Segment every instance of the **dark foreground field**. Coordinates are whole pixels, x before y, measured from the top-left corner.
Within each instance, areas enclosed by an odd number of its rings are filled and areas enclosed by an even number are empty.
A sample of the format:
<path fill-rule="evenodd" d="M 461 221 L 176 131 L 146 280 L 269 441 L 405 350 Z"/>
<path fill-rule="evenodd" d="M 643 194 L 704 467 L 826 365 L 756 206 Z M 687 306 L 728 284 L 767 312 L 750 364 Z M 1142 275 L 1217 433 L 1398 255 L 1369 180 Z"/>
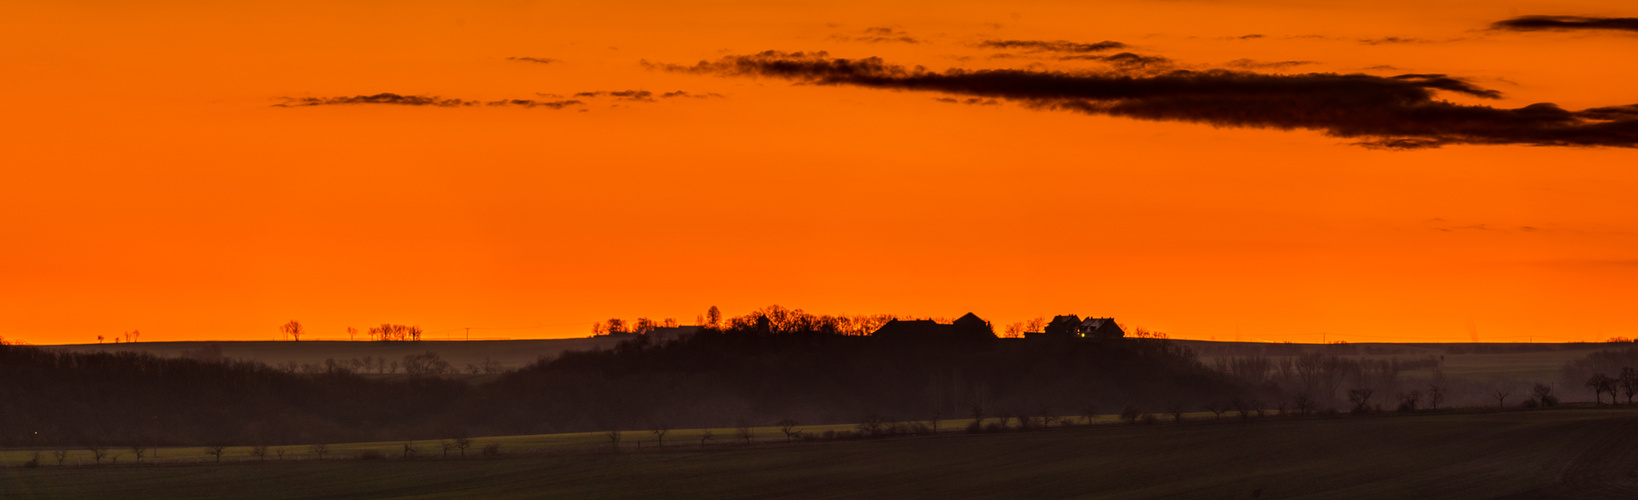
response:
<path fill-rule="evenodd" d="M 0 471 L 0 498 L 487 498 L 534 497 L 591 498 L 642 497 L 689 498 L 840 497 L 1048 498 L 1071 497 L 1128 498 L 1638 498 L 1638 411 L 1627 409 L 1574 409 L 1550 411 L 1197 422 L 1180 425 L 1110 425 L 1041 431 L 744 447 L 718 444 L 707 451 L 681 444 L 663 451 L 436 460 L 346 460 L 155 466 L 6 468 Z"/>

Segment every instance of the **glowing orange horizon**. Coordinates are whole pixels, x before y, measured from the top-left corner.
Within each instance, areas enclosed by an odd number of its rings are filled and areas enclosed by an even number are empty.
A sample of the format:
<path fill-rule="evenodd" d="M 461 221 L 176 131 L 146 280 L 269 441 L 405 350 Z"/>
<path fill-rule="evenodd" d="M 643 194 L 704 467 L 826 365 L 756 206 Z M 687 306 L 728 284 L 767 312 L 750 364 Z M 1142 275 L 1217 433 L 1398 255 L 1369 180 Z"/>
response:
<path fill-rule="evenodd" d="M 1491 102 L 1440 94 L 1457 102 L 1511 109 L 1546 101 L 1573 110 L 1638 102 L 1628 89 L 1638 67 L 1588 61 L 1622 61 L 1638 47 L 1638 34 L 1617 32 L 1497 32 L 1489 23 L 1524 14 L 1634 16 L 1628 4 L 1610 1 L 1440 6 L 1408 1 L 1344 7 L 1321 2 L 1040 4 L 839 2 L 799 6 L 430 2 L 406 5 L 359 1 L 270 6 L 230 4 L 143 6 L 66 2 L 0 6 L 6 153 L 0 220 L 0 338 L 39 344 L 85 343 L 139 329 L 142 340 L 277 340 L 279 324 L 300 319 L 314 338 L 346 338 L 345 328 L 394 323 L 420 325 L 431 338 L 549 338 L 586 336 L 594 320 L 672 317 L 687 325 L 712 304 L 733 316 L 772 304 L 830 314 L 886 313 L 952 318 L 970 311 L 998 325 L 1056 313 L 1107 316 L 1186 339 L 1286 341 L 1589 341 L 1638 336 L 1631 284 L 1638 283 L 1635 152 L 1631 149 L 1455 145 L 1413 152 L 1366 149 L 1316 131 L 1231 128 L 936 100 L 940 94 L 660 71 L 653 64 L 682 64 L 768 50 L 813 51 L 927 68 L 1085 70 L 1098 64 L 981 47 L 983 40 L 1114 41 L 1194 70 L 1260 64 L 1258 72 L 1445 74 L 1503 93 Z M 280 107 L 275 104 L 384 93 L 480 103 L 449 106 L 358 104 Z M 551 106 L 481 105 L 511 99 L 576 103 Z"/>

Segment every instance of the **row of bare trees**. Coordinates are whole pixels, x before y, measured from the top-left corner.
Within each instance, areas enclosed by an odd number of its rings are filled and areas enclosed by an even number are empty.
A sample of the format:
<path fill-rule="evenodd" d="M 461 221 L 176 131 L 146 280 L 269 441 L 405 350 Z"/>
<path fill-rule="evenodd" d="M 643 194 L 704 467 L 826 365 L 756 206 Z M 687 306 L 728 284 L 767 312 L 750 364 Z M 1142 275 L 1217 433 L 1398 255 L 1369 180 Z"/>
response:
<path fill-rule="evenodd" d="M 1611 398 L 1610 404 L 1616 404 L 1618 392 L 1626 396 L 1627 404 L 1633 404 L 1634 395 L 1638 395 L 1638 370 L 1631 367 L 1623 367 L 1616 378 L 1601 372 L 1593 374 L 1585 383 L 1586 387 L 1593 390 L 1595 394 L 1595 403 L 1603 404 L 1602 397 L 1603 393 L 1609 393 Z"/>
<path fill-rule="evenodd" d="M 371 340 L 386 341 L 420 341 L 424 332 L 421 327 L 396 324 L 384 323 L 379 326 L 369 328 L 367 332 Z M 298 321 L 292 320 L 280 326 L 279 331 L 287 337 L 294 341 L 300 341 L 302 335 L 308 334 L 308 329 Z M 355 338 L 358 331 L 355 327 L 346 327 L 350 340 Z"/>
<path fill-rule="evenodd" d="M 851 336 L 867 336 L 889 321 L 896 319 L 915 319 L 911 317 L 889 314 L 853 315 L 818 315 L 806 312 L 801 309 L 790 309 L 775 304 L 738 317 L 726 318 L 718 307 L 712 306 L 704 313 L 695 317 L 696 325 L 713 329 L 765 329 L 774 334 L 801 332 L 819 332 Z M 675 318 L 666 318 L 657 322 L 645 317 L 641 317 L 632 322 L 617 318 L 591 324 L 592 335 L 626 334 L 646 334 L 658 328 L 674 328 L 680 325 Z M 947 323 L 946 318 L 934 318 Z"/>

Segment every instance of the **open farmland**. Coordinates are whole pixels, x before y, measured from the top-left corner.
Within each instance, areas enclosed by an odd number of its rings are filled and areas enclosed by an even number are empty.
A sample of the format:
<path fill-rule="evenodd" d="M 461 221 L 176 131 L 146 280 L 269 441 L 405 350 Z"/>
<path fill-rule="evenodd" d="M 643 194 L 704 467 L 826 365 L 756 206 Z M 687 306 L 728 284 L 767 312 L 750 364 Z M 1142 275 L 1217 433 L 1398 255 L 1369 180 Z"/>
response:
<path fill-rule="evenodd" d="M 460 459 L 311 460 L 151 466 L 4 468 L 0 474 L 0 497 L 26 499 L 115 497 L 124 498 L 506 498 L 529 497 L 616 498 L 916 497 L 1293 498 L 1631 498 L 1635 491 L 1633 473 L 1638 464 L 1638 411 L 1624 408 L 1579 409 L 1292 419 L 1273 418 L 1148 425 L 1109 425 L 998 434 L 960 434 L 854 441 L 753 445 L 669 445 L 663 450 L 589 451 Z"/>
<path fill-rule="evenodd" d="M 112 343 L 38 346 L 43 349 L 70 352 L 131 352 L 148 353 L 163 357 L 183 357 L 213 346 L 219 347 L 223 358 L 259 362 L 280 367 L 288 363 L 321 365 L 328 359 L 344 361 L 369 357 L 399 362 L 406 356 L 434 352 L 459 371 L 472 364 L 481 366 L 487 361 L 493 361 L 506 368 L 519 368 L 544 357 L 553 357 L 567 350 L 587 350 L 612 347 L 619 341 L 612 337 L 561 339 L 445 341 L 431 340 L 407 342 L 353 341 L 316 340 L 312 341 L 225 341 Z"/>
<path fill-rule="evenodd" d="M 39 348 L 69 352 L 142 352 L 164 357 L 180 357 L 213 345 L 221 348 L 222 357 L 279 366 L 292 362 L 299 364 L 321 364 L 327 359 L 341 361 L 371 357 L 396 361 L 406 356 L 434 352 L 458 370 L 492 360 L 507 368 L 520 368 L 544 356 L 553 357 L 564 351 L 610 348 L 619 341 L 612 337 L 516 340 L 434 340 L 409 342 L 347 341 L 320 340 L 295 342 L 285 341 L 220 341 L 47 345 Z M 1291 356 L 1307 353 L 1376 359 L 1410 361 L 1432 358 L 1440 360 L 1439 366 L 1446 375 L 1476 378 L 1502 378 L 1538 381 L 1556 380 L 1563 365 L 1601 349 L 1617 349 L 1631 344 L 1578 343 L 1536 344 L 1396 343 L 1316 344 L 1286 344 L 1177 340 L 1179 344 L 1196 350 L 1208 365 L 1219 357 L 1252 355 Z M 1432 370 L 1425 368 L 1406 371 L 1405 376 L 1426 377 Z"/>

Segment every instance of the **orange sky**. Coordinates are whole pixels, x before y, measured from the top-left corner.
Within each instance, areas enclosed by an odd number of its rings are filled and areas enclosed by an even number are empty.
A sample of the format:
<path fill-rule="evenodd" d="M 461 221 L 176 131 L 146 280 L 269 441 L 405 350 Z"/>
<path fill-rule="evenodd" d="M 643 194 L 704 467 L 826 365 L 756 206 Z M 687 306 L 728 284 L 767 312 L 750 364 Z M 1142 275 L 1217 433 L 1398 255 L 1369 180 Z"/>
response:
<path fill-rule="evenodd" d="M 1432 150 L 1374 151 L 1317 131 L 1244 129 L 938 101 L 939 94 L 658 71 L 641 62 L 686 64 L 767 50 L 814 50 L 930 68 L 1084 70 L 1096 65 L 1031 56 L 998 59 L 977 43 L 997 39 L 1125 42 L 1134 53 L 1165 56 L 1192 70 L 1240 60 L 1308 62 L 1284 72 L 1443 73 L 1504 94 L 1486 105 L 1510 109 L 1545 101 L 1571 109 L 1636 103 L 1638 32 L 1493 32 L 1489 23 L 1520 15 L 1635 16 L 1628 2 L 1411 2 L 1197 1 L 1055 2 L 804 2 L 775 7 L 743 2 L 295 2 L 253 7 L 240 2 L 18 2 L 0 3 L 0 138 L 0 337 L 34 343 L 83 343 L 137 328 L 145 341 L 278 338 L 278 325 L 297 318 L 321 338 L 385 322 L 421 325 L 437 339 L 474 326 L 473 337 L 583 337 L 591 322 L 612 317 L 692 318 L 714 304 L 732 316 L 773 303 L 820 313 L 887 313 L 952 317 L 971 311 L 998 324 L 1063 313 L 1108 316 L 1189 339 L 1300 341 L 1486 341 L 1566 341 L 1637 335 L 1638 152 L 1628 148 L 1449 145 Z M 599 95 L 567 108 L 436 107 L 369 104 L 276 108 L 283 100 L 392 93 L 483 101 L 624 90 L 722 95 L 640 102 Z M 868 28 L 885 28 L 919 42 L 869 41 Z"/>

